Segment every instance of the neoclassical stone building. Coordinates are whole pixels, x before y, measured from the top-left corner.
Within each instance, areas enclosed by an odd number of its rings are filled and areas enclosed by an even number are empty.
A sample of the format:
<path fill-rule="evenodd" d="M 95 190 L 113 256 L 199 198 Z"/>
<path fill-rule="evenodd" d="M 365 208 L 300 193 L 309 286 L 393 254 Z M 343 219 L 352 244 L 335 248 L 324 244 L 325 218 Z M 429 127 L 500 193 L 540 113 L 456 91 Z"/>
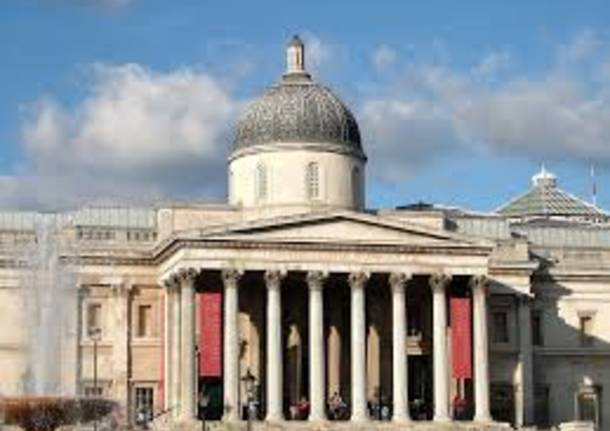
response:
<path fill-rule="evenodd" d="M 433 423 L 450 427 L 463 420 L 480 427 L 537 425 L 542 428 L 580 419 L 594 420 L 601 429 L 608 429 L 610 406 L 610 320 L 603 318 L 610 310 L 610 227 L 607 213 L 560 189 L 554 176 L 542 169 L 527 192 L 488 214 L 425 204 L 378 210 L 365 209 L 365 154 L 356 120 L 347 107 L 327 88 L 315 82 L 306 71 L 304 45 L 295 37 L 287 47 L 287 68 L 281 79 L 249 107 L 239 124 L 228 165 L 229 204 L 177 203 L 147 207 L 93 206 L 59 214 L 0 213 L 1 266 L 0 271 L 0 390 L 3 395 L 49 392 L 82 396 L 103 396 L 118 400 L 130 421 L 138 410 L 154 415 L 158 422 L 196 425 L 199 417 L 230 423 L 242 420 L 248 403 L 255 421 L 289 427 L 295 420 L 335 426 L 378 425 L 382 419 L 406 428 Z"/>

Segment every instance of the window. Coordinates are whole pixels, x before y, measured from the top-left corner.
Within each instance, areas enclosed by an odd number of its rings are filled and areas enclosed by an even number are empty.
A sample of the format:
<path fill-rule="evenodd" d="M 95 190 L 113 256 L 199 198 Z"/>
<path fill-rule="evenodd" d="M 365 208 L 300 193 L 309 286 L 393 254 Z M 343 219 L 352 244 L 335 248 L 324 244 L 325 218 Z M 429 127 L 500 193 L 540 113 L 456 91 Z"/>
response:
<path fill-rule="evenodd" d="M 101 313 L 102 309 L 101 304 L 97 303 L 89 303 L 87 309 L 87 314 L 86 318 L 87 324 L 86 329 L 87 327 L 87 335 L 89 336 L 93 335 L 95 331 L 101 330 Z"/>
<path fill-rule="evenodd" d="M 315 199 L 319 198 L 319 167 L 318 163 L 314 162 L 310 162 L 307 166 L 306 171 L 306 185 L 307 195 L 308 199 Z"/>
<path fill-rule="evenodd" d="M 588 386 L 581 386 L 576 393 L 576 419 L 580 421 L 591 421 L 596 425 L 596 429 L 600 429 L 601 421 L 601 386 Z"/>
<path fill-rule="evenodd" d="M 139 420 L 138 416 L 143 415 L 148 421 L 153 418 L 154 398 L 154 389 L 151 387 L 135 387 L 135 410 L 136 420 Z"/>
<path fill-rule="evenodd" d="M 493 343 L 508 343 L 509 341 L 508 319 L 507 312 L 503 311 L 494 311 L 492 315 L 493 317 Z"/>
<path fill-rule="evenodd" d="M 150 305 L 139 305 L 137 313 L 137 337 L 147 337 L 151 336 L 151 328 L 152 306 Z"/>
<path fill-rule="evenodd" d="M 103 397 L 104 394 L 103 387 L 99 385 L 97 386 L 88 385 L 84 387 L 84 396 L 87 398 L 99 398 Z"/>
<path fill-rule="evenodd" d="M 493 419 L 500 422 L 513 423 L 515 416 L 514 408 L 515 404 L 514 399 L 514 386 L 507 382 L 490 382 L 490 412 Z"/>
<path fill-rule="evenodd" d="M 581 314 L 579 317 L 580 346 L 584 347 L 592 346 L 593 342 L 592 332 L 593 326 L 593 316 L 589 314 Z"/>
<path fill-rule="evenodd" d="M 268 192 L 267 187 L 268 189 L 267 180 L 268 182 L 267 173 L 267 168 L 263 163 L 259 163 L 256 168 L 255 187 L 256 187 L 255 191 L 256 199 L 259 200 L 266 200 Z"/>
<path fill-rule="evenodd" d="M 353 167 L 351 175 L 352 197 L 353 201 L 356 206 L 361 206 L 361 186 L 360 169 L 357 167 Z"/>
<path fill-rule="evenodd" d="M 547 385 L 536 385 L 534 390 L 535 394 L 534 406 L 535 420 L 535 424 L 541 427 L 547 428 L 550 422 L 549 407 L 549 399 L 550 387 Z"/>
<path fill-rule="evenodd" d="M 544 346 L 543 328 L 542 313 L 539 311 L 533 311 L 531 316 L 532 342 L 533 346 Z"/>

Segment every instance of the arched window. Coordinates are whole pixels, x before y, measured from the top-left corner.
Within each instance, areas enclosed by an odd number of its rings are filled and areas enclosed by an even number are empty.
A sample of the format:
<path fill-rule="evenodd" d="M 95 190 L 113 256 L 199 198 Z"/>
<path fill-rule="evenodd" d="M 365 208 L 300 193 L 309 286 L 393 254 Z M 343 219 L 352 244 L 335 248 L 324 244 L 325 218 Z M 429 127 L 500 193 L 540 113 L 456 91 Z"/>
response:
<path fill-rule="evenodd" d="M 267 180 L 268 182 L 267 173 L 267 168 L 263 163 L 259 163 L 256 168 L 255 187 L 255 194 L 257 200 L 266 200 L 268 192 L 267 187 L 268 189 Z"/>
<path fill-rule="evenodd" d="M 319 167 L 318 163 L 314 162 L 310 162 L 307 166 L 306 171 L 306 183 L 307 197 L 310 199 L 315 199 L 319 198 L 320 185 L 319 182 Z"/>
<path fill-rule="evenodd" d="M 360 206 L 362 197 L 361 196 L 361 179 L 360 170 L 357 166 L 352 168 L 351 177 L 352 197 L 353 201 L 356 206 Z"/>

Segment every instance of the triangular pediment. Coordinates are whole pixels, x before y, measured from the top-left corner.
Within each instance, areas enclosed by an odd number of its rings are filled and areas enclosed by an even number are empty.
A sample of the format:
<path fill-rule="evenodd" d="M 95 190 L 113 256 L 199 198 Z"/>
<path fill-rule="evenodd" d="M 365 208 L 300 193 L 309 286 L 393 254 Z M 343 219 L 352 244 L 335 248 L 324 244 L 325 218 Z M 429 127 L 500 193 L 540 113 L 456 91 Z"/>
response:
<path fill-rule="evenodd" d="M 315 242 L 375 244 L 460 246 L 485 245 L 480 241 L 458 235 L 454 233 L 385 218 L 370 214 L 347 212 L 335 212 L 320 214 L 309 214 L 272 218 L 241 223 L 200 231 L 200 237 L 211 239 L 253 240 L 279 242 Z"/>

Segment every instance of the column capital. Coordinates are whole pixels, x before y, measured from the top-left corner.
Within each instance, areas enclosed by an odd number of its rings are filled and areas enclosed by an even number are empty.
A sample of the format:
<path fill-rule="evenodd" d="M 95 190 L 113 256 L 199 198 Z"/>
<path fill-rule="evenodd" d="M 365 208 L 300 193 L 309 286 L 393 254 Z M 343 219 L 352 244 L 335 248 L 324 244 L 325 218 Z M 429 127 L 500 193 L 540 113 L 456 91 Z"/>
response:
<path fill-rule="evenodd" d="M 175 276 L 177 280 L 181 285 L 185 283 L 192 283 L 198 275 L 199 274 L 197 270 L 193 268 L 181 268 L 176 272 Z"/>
<path fill-rule="evenodd" d="M 363 288 L 369 279 L 370 277 L 370 273 L 363 271 L 353 272 L 349 273 L 348 278 L 348 283 L 352 289 Z"/>
<path fill-rule="evenodd" d="M 162 287 L 168 291 L 168 292 L 173 291 L 177 291 L 179 288 L 179 283 L 177 277 L 171 276 L 166 278 L 161 281 Z"/>
<path fill-rule="evenodd" d="M 434 292 L 444 292 L 446 288 L 450 283 L 452 278 L 449 274 L 442 272 L 436 272 L 431 274 L 429 279 L 429 283 L 431 287 Z"/>
<path fill-rule="evenodd" d="M 243 275 L 243 271 L 235 268 L 229 268 L 221 270 L 221 276 L 225 287 L 236 287 L 240 279 Z"/>
<path fill-rule="evenodd" d="M 488 289 L 489 281 L 488 277 L 484 275 L 475 275 L 470 278 L 469 283 L 470 286 L 473 291 L 481 291 L 486 294 Z"/>
<path fill-rule="evenodd" d="M 529 294 L 522 294 L 518 295 L 518 300 L 521 305 L 528 306 L 532 306 L 535 300 L 534 296 L 533 296 Z"/>
<path fill-rule="evenodd" d="M 265 284 L 268 289 L 275 288 L 279 288 L 283 279 L 287 276 L 285 271 L 277 270 L 267 270 L 264 274 Z"/>
<path fill-rule="evenodd" d="M 124 282 L 120 283 L 110 284 L 111 291 L 115 297 L 128 297 L 131 292 L 133 287 L 132 283 L 128 282 Z"/>
<path fill-rule="evenodd" d="M 310 290 L 323 290 L 324 283 L 328 276 L 328 273 L 321 271 L 308 271 L 306 277 L 307 283 Z"/>
<path fill-rule="evenodd" d="M 399 292 L 404 291 L 405 286 L 412 277 L 412 274 L 404 272 L 392 272 L 389 276 L 389 284 L 392 290 Z"/>

